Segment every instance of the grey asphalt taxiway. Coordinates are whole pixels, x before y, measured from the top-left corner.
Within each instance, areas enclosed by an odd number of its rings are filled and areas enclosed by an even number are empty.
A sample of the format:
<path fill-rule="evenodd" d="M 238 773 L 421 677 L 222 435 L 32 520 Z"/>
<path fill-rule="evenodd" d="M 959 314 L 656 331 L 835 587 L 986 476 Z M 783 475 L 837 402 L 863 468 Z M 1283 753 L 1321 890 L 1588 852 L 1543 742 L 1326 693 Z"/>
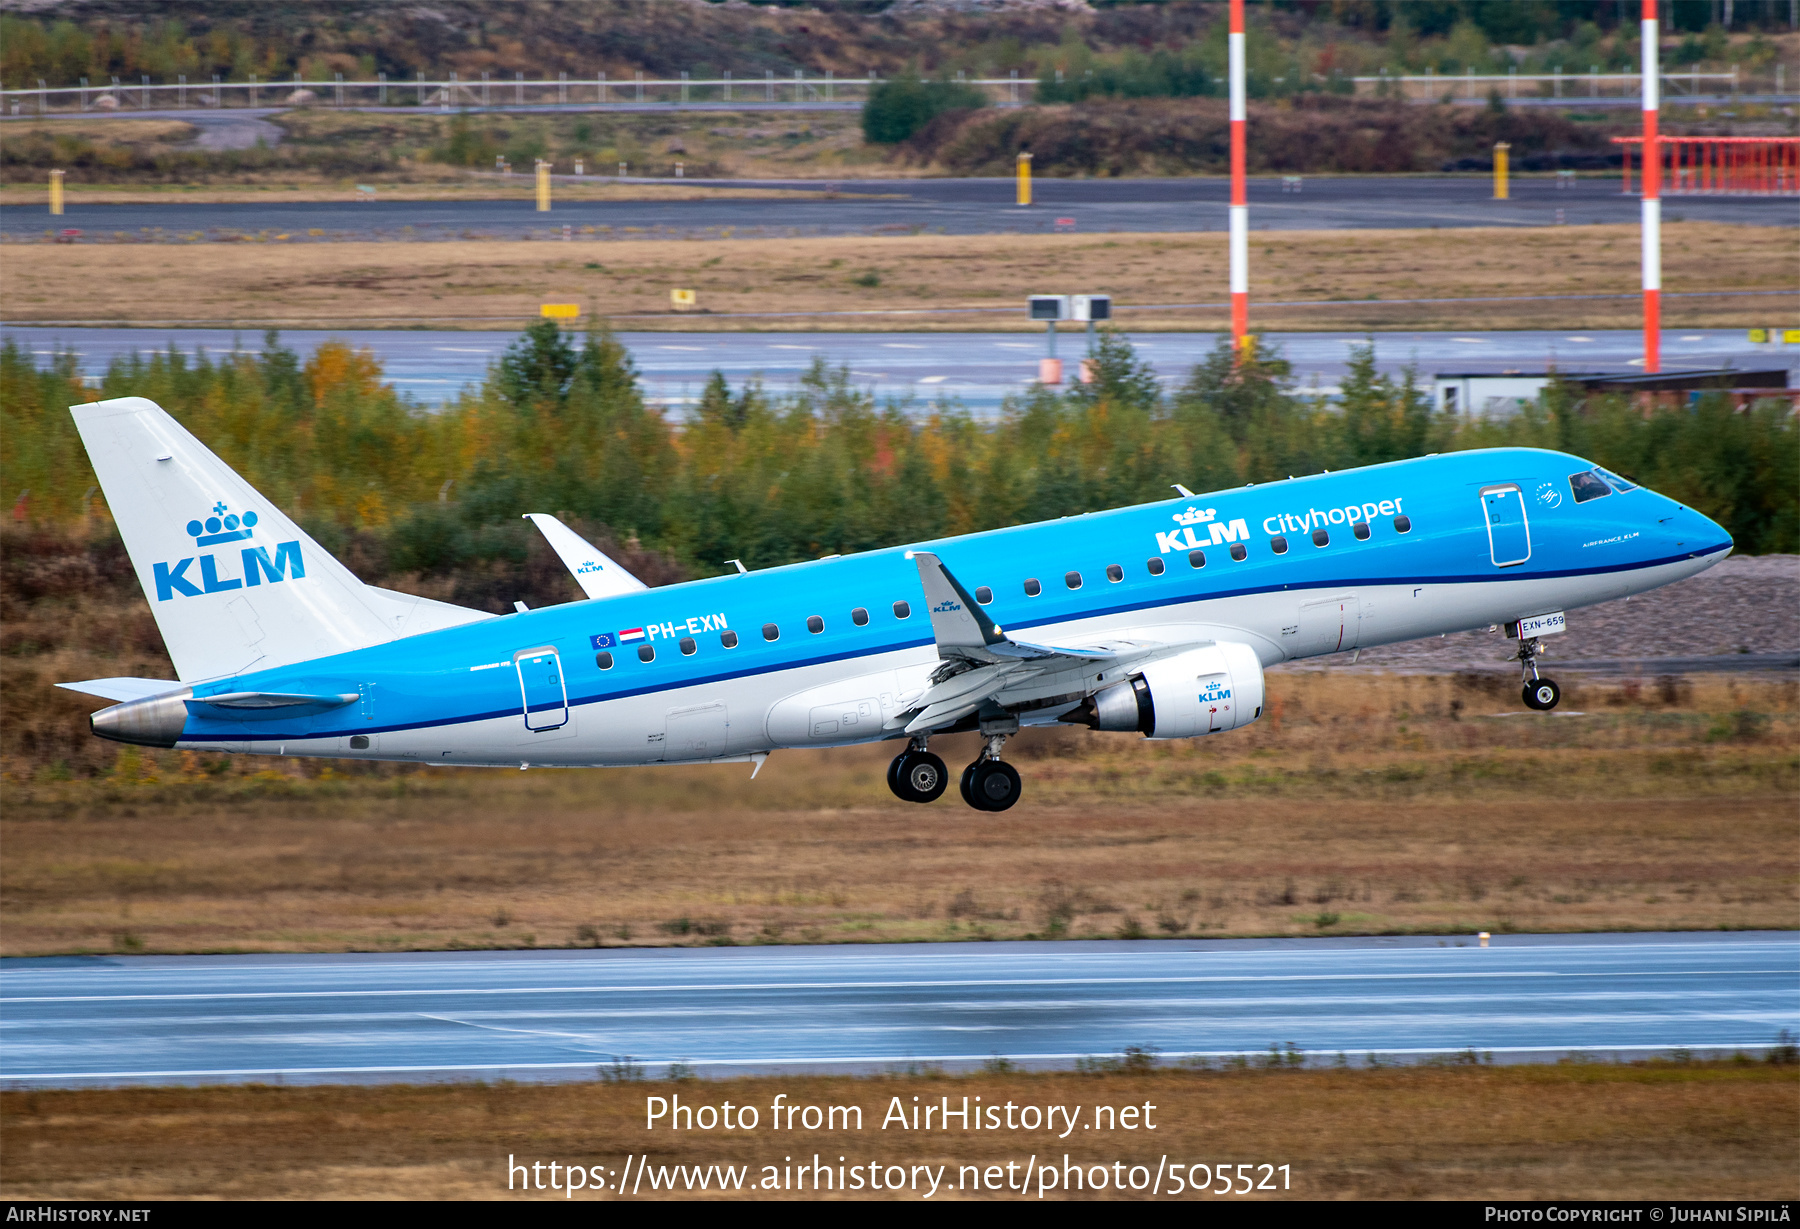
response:
<path fill-rule="evenodd" d="M 664 186 L 835 190 L 835 197 L 582 201 L 559 198 L 548 215 L 537 213 L 521 179 L 504 200 L 386 201 L 291 202 L 88 204 L 72 193 L 64 216 L 52 219 L 41 205 L 0 208 L 0 235 L 11 241 L 34 240 L 53 230 L 80 229 L 88 239 L 181 242 L 285 236 L 287 242 L 362 240 L 561 239 L 565 225 L 582 240 L 942 233 L 948 234 L 1158 232 L 1221 232 L 1228 225 L 1228 180 L 1215 178 L 1037 179 L 1032 207 L 1017 207 L 1011 178 L 944 178 L 880 180 L 630 180 Z M 1554 179 L 1516 179 L 1508 200 L 1496 202 L 1488 176 L 1321 176 L 1284 184 L 1282 176 L 1251 178 L 1248 194 L 1252 230 L 1332 230 L 1489 227 L 1522 228 L 1639 221 L 1639 198 L 1623 193 L 1617 177 L 1576 179 L 1560 187 Z M 1780 226 L 1800 225 L 1791 196 L 1694 196 L 1667 196 L 1664 219 Z"/>
<path fill-rule="evenodd" d="M 1214 941 L 1020 943 L 337 955 L 11 959 L 0 963 L 0 1084 L 11 1088 L 143 1083 L 413 1081 L 433 1079 L 594 1079 L 597 1069 L 626 1061 L 654 1077 L 676 1062 L 704 1074 L 969 1068 L 999 1055 L 1026 1066 L 1059 1067 L 1141 1046 L 1169 1061 L 1297 1048 L 1315 1062 L 1467 1053 L 1508 1061 L 1584 1054 L 1627 1059 L 1684 1049 L 1699 1054 L 1760 1051 L 1800 1025 L 1800 936 L 1789 931 L 1681 934 L 1499 936 L 1486 948 L 1473 937 Z"/>
<path fill-rule="evenodd" d="M 755 378 L 772 393 L 792 392 L 816 360 L 848 370 L 852 385 L 925 411 L 942 398 L 955 401 L 980 418 L 995 413 L 1006 396 L 1028 391 L 1047 342 L 1042 335 L 978 332 L 956 333 L 688 333 L 622 332 L 616 335 L 630 352 L 647 400 L 676 414 L 697 402 L 712 371 L 722 371 L 734 389 Z M 1395 377 L 1412 365 L 1428 389 L 1433 372 L 1565 371 L 1632 371 L 1641 361 L 1642 334 L 1634 330 L 1522 330 L 1268 333 L 1263 338 L 1292 364 L 1298 390 L 1309 395 L 1335 396 L 1354 345 L 1373 344 L 1378 371 Z M 306 355 L 328 337 L 371 349 L 382 362 L 388 383 L 426 405 L 440 405 L 484 378 L 487 368 L 519 337 L 516 331 L 373 329 L 365 330 L 283 330 L 282 343 Z M 263 342 L 256 330 L 31 326 L 0 325 L 0 341 L 12 341 L 42 364 L 64 351 L 74 352 L 83 375 L 97 380 L 115 357 L 174 349 L 215 361 L 237 349 L 259 351 Z M 1665 370 L 1735 368 L 1800 368 L 1800 346 L 1750 342 L 1742 329 L 1683 329 L 1664 333 Z M 1215 333 L 1140 333 L 1126 335 L 1168 389 L 1178 387 L 1223 336 Z M 1085 352 L 1085 337 L 1063 333 L 1058 352 L 1071 364 Z"/>

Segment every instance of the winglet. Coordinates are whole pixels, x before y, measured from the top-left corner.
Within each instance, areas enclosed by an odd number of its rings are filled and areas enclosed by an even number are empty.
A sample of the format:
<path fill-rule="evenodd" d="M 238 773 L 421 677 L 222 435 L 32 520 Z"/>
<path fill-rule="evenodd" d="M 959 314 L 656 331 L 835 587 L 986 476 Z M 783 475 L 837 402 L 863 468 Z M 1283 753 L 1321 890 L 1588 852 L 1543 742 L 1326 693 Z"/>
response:
<path fill-rule="evenodd" d="M 589 599 L 618 596 L 643 590 L 648 587 L 610 558 L 572 531 L 556 517 L 548 514 L 523 514 L 533 522 L 559 556 Z"/>
<path fill-rule="evenodd" d="M 1006 642 L 1003 632 L 932 552 L 907 552 L 917 566 L 928 604 L 934 635 L 942 657 L 947 649 L 982 648 Z"/>

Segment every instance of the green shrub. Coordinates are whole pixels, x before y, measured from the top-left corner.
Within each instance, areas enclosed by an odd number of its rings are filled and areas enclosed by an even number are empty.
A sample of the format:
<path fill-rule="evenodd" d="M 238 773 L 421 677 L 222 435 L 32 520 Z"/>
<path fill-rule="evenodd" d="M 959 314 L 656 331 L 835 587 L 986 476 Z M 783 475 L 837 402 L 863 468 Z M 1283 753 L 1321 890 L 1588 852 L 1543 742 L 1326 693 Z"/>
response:
<path fill-rule="evenodd" d="M 958 82 L 928 81 L 912 76 L 889 79 L 874 87 L 863 109 L 862 123 L 865 140 L 874 144 L 897 144 L 908 139 L 939 115 L 952 110 L 975 110 L 987 105 L 987 97 L 979 88 Z"/>

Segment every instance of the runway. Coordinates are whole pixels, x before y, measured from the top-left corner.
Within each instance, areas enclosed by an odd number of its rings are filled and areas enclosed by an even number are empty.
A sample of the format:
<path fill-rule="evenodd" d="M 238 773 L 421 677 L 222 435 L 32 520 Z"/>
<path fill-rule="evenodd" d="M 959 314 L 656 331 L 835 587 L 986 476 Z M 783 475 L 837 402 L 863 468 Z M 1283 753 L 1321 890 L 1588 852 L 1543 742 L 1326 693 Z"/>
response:
<path fill-rule="evenodd" d="M 677 413 L 697 401 L 712 370 L 722 371 L 735 389 L 756 378 L 775 394 L 792 392 L 816 358 L 850 371 L 851 381 L 881 400 L 896 399 L 923 413 L 942 398 L 958 403 L 980 418 L 996 413 L 1005 397 L 1032 387 L 1046 340 L 1040 335 L 996 333 L 624 333 L 616 335 L 629 348 L 648 401 Z M 1352 346 L 1373 342 L 1378 369 L 1392 376 L 1415 364 L 1428 391 L 1433 373 L 1519 370 L 1630 371 L 1641 361 L 1642 334 L 1634 330 L 1586 331 L 1268 333 L 1264 336 L 1293 366 L 1297 389 L 1313 395 L 1335 396 Z M 384 364 L 387 382 L 426 405 L 441 405 L 484 377 L 487 367 L 519 336 L 516 331 L 398 330 L 282 331 L 282 343 L 306 355 L 328 337 L 371 348 Z M 115 356 L 176 348 L 191 356 L 202 351 L 214 362 L 237 347 L 254 352 L 263 344 L 255 330 L 51 327 L 0 325 L 0 341 L 12 339 L 42 364 L 64 347 L 76 351 L 82 373 L 96 380 Z M 1800 347 L 1749 343 L 1744 329 L 1696 329 L 1664 334 L 1664 369 L 1793 368 L 1800 364 Z M 1166 387 L 1177 388 L 1223 336 L 1215 333 L 1128 333 L 1140 357 L 1151 364 Z M 1059 335 L 1059 354 L 1071 361 L 1086 351 L 1083 336 Z"/>
<path fill-rule="evenodd" d="M 1500 936 L 1486 949 L 1471 936 L 1352 939 L 1031 943 L 343 955 L 16 959 L 0 962 L 0 1084 L 16 1087 L 149 1083 L 412 1081 L 434 1079 L 594 1079 L 597 1067 L 629 1062 L 653 1078 L 682 1062 L 704 1075 L 789 1071 L 881 1071 L 928 1065 L 961 1070 L 1000 1055 L 1027 1067 L 1069 1067 L 1079 1058 L 1153 1047 L 1164 1061 L 1299 1049 L 1311 1063 L 1476 1052 L 1507 1062 L 1579 1053 L 1628 1059 L 1682 1048 L 1700 1053 L 1760 1050 L 1800 1025 L 1800 936 L 1790 932 L 1680 934 Z"/>
<path fill-rule="evenodd" d="M 556 200 L 550 214 L 538 214 L 522 180 L 505 189 L 512 200 L 392 201 L 88 204 L 72 193 L 64 216 L 52 220 L 41 206 L 9 206 L 0 211 L 0 235 L 9 241 L 34 241 L 59 228 L 83 229 L 86 240 L 185 242 L 285 237 L 282 242 L 487 239 L 560 239 L 565 225 L 583 240 L 807 236 L 824 235 L 1160 232 L 1222 232 L 1227 224 L 1229 185 L 1224 178 L 1038 179 L 1030 208 L 1017 207 L 1011 178 L 881 180 L 629 180 L 664 186 L 836 190 L 837 199 L 802 198 L 597 201 Z M 1302 178 L 1295 185 L 1278 176 L 1252 178 L 1247 189 L 1252 230 L 1331 230 L 1493 227 L 1518 228 L 1639 222 L 1639 198 L 1622 194 L 1618 178 L 1577 179 L 1560 188 L 1553 179 L 1516 178 L 1507 201 L 1495 201 L 1487 175 L 1460 176 L 1357 176 Z M 1664 219 L 1781 226 L 1800 225 L 1791 197 L 1667 196 Z"/>

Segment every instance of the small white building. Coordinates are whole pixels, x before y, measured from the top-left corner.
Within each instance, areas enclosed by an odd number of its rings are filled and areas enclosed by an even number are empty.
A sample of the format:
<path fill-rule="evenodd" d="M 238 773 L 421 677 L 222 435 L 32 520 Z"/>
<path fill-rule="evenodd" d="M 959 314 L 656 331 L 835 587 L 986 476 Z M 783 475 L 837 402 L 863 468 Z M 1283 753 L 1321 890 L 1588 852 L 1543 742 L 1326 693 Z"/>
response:
<path fill-rule="evenodd" d="M 1550 373 L 1484 373 L 1435 373 L 1434 378 L 1434 408 L 1440 412 L 1451 412 L 1477 418 L 1502 418 L 1514 416 L 1535 400 L 1551 381 Z"/>

